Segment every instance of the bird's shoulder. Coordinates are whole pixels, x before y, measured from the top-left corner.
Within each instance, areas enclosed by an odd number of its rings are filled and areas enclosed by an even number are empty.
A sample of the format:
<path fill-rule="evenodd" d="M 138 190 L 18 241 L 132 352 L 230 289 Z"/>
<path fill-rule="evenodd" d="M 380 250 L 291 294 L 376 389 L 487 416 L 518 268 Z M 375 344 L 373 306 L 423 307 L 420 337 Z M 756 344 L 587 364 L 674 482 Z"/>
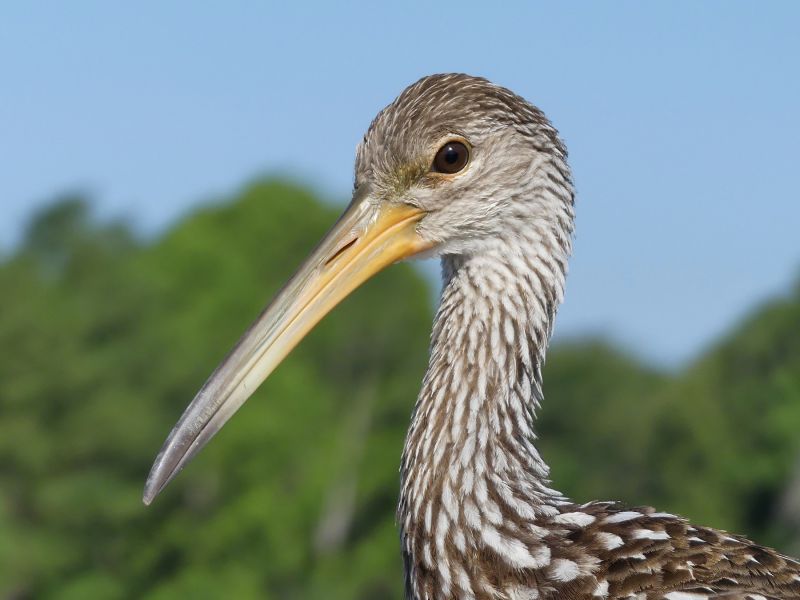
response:
<path fill-rule="evenodd" d="M 684 518 L 647 507 L 627 507 L 613 502 L 595 502 L 590 504 L 565 506 L 547 520 L 554 556 L 583 565 L 594 564 L 593 575 L 596 581 L 583 586 L 576 580 L 573 592 L 568 589 L 553 598 L 594 598 L 652 600 L 776 600 L 800 599 L 800 563 L 771 549 L 758 545 L 743 537 L 712 528 L 693 525 Z"/>

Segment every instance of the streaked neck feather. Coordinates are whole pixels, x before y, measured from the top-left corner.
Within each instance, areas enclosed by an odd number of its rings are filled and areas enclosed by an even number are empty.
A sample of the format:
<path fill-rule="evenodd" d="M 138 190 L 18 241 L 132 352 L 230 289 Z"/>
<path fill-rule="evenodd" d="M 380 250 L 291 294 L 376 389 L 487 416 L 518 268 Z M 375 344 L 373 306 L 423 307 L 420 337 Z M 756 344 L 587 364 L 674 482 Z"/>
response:
<path fill-rule="evenodd" d="M 549 486 L 549 470 L 535 446 L 534 416 L 542 397 L 541 368 L 556 309 L 563 295 L 568 241 L 560 254 L 543 246 L 535 231 L 527 237 L 514 237 L 514 243 L 499 242 L 477 256 L 443 258 L 444 287 L 433 330 L 430 361 L 406 441 L 401 468 L 402 485 L 399 513 L 408 586 L 425 585 L 425 580 L 444 593 L 453 586 L 466 557 L 484 556 L 488 560 L 505 562 L 509 569 L 536 569 L 548 564 L 550 556 L 537 521 L 555 514 L 569 501 Z M 408 589 L 410 597 L 420 597 L 420 591 Z"/>

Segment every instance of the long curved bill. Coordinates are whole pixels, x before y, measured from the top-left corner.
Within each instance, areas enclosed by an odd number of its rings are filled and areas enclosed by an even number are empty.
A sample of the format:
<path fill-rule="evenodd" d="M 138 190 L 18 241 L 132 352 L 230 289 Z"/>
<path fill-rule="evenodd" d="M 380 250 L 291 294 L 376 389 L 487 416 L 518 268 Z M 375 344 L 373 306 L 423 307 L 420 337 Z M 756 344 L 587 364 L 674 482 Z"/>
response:
<path fill-rule="evenodd" d="M 392 204 L 376 205 L 368 199 L 354 201 L 295 274 L 239 341 L 232 351 L 212 374 L 187 408 L 165 442 L 152 467 L 144 489 L 143 502 L 148 505 L 191 459 L 201 450 L 305 335 L 336 305 L 362 283 L 390 264 L 428 249 L 432 246 L 420 238 L 416 231 L 416 224 L 424 214 L 419 209 L 406 205 Z"/>

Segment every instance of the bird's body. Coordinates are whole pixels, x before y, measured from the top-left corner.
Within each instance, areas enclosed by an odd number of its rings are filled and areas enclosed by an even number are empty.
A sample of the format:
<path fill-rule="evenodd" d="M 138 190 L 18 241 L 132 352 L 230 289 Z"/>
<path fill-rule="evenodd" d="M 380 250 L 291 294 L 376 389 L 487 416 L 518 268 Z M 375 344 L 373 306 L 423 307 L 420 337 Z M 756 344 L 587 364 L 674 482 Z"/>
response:
<path fill-rule="evenodd" d="M 410 87 L 376 117 L 357 152 L 354 200 L 340 222 L 203 388 L 171 434 L 155 464 L 144 495 L 149 502 L 219 428 L 313 324 L 362 280 L 398 258 L 423 253 L 442 255 L 444 286 L 434 325 L 429 365 L 414 412 L 402 457 L 399 514 L 407 596 L 412 599 L 576 600 L 633 598 L 643 600 L 783 600 L 800 598 L 800 563 L 734 535 L 691 525 L 681 518 L 647 508 L 630 509 L 604 501 L 578 505 L 551 488 L 548 468 L 535 447 L 535 413 L 543 399 L 541 370 L 557 307 L 562 299 L 574 224 L 573 191 L 565 147 L 543 113 L 516 95 L 485 80 L 464 75 L 427 76 Z"/>

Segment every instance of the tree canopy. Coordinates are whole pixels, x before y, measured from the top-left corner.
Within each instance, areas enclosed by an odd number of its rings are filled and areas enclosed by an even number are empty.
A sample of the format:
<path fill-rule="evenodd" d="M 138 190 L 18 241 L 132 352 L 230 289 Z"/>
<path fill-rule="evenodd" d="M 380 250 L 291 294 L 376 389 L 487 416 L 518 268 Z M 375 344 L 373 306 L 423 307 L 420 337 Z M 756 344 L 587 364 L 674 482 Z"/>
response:
<path fill-rule="evenodd" d="M 394 517 L 400 450 L 426 362 L 432 308 L 427 284 L 411 266 L 399 265 L 377 276 L 327 317 L 279 368 L 210 445 L 149 509 L 141 505 L 142 484 L 157 450 L 184 407 L 237 338 L 335 219 L 335 212 L 301 188 L 275 179 L 252 184 L 233 197 L 188 216 L 156 240 L 141 241 L 124 224 L 97 222 L 86 199 L 65 197 L 34 218 L 23 242 L 0 266 L 0 598 L 401 598 L 401 561 Z M 713 526 L 724 527 L 797 552 L 797 509 L 789 503 L 800 445 L 800 290 L 761 308 L 681 374 L 661 372 L 599 340 L 579 340 L 553 348 L 545 372 L 545 403 L 539 424 L 542 452 L 552 466 L 555 486 L 578 500 L 613 499 L 652 504 Z"/>

